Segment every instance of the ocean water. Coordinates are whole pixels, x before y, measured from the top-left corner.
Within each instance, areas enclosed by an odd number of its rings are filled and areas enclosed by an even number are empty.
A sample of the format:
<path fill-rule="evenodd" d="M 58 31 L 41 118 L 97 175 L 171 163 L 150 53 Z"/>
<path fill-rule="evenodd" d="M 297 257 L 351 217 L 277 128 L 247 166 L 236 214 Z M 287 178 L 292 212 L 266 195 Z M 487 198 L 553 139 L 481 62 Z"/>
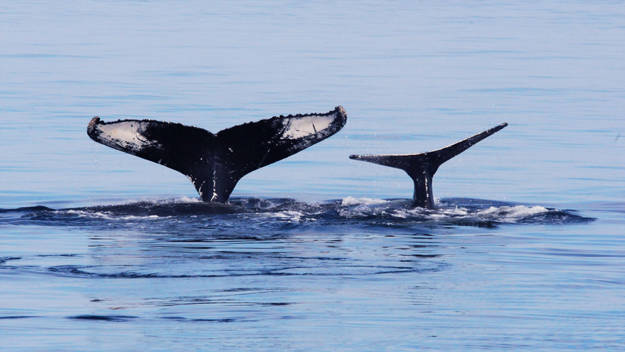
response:
<path fill-rule="evenodd" d="M 253 2 L 87 1 L 73 4 L 24 1 L 0 3 L 0 308 L 0 339 L 3 351 L 191 351 L 292 350 L 305 351 L 504 350 L 623 350 L 625 346 L 625 115 L 625 2 L 547 1 L 538 3 L 466 2 Z M 277 115 L 327 111 L 342 104 L 349 115 L 346 127 L 334 136 L 291 157 L 247 175 L 238 185 L 228 206 L 203 204 L 186 178 L 172 170 L 94 143 L 86 135 L 87 122 L 96 114 L 106 121 L 122 118 L 151 118 L 197 126 L 215 132 L 230 126 Z M 411 208 L 412 182 L 402 171 L 347 159 L 350 153 L 416 153 L 437 149 L 503 122 L 509 126 L 441 166 L 433 182 L 438 210 Z"/>

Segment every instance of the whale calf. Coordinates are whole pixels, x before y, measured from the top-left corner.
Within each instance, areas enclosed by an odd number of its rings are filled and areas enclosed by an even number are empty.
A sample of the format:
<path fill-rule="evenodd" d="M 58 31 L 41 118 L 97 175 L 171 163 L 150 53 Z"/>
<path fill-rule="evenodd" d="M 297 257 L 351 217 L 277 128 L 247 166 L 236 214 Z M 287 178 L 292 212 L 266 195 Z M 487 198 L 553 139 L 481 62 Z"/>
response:
<path fill-rule="evenodd" d="M 175 123 L 150 120 L 120 120 L 112 122 L 104 122 L 98 117 L 92 118 L 87 127 L 87 133 L 91 139 L 107 146 L 160 164 L 177 171 L 189 177 L 203 201 L 218 202 L 225 203 L 240 179 L 250 172 L 285 158 L 311 146 L 333 135 L 345 125 L 347 118 L 346 112 L 340 105 L 333 110 L 322 114 L 317 113 L 279 116 L 235 126 L 221 131 L 215 134 L 200 128 Z"/>
<path fill-rule="evenodd" d="M 492 128 L 444 148 L 429 152 L 418 154 L 373 155 L 349 155 L 350 159 L 360 160 L 404 170 L 412 179 L 414 183 L 413 206 L 428 208 L 434 208 L 434 202 L 432 184 L 433 177 L 440 165 L 469 148 L 473 145 L 507 126 L 507 123 L 503 123 Z"/>

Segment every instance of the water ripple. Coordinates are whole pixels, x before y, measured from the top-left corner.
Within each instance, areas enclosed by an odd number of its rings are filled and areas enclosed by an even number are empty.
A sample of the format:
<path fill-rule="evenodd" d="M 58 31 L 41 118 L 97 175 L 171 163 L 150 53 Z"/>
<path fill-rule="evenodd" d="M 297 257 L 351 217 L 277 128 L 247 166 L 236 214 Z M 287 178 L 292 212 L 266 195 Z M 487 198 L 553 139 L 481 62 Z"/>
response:
<path fill-rule="evenodd" d="M 54 210 L 43 206 L 11 209 L 0 209 L 0 223 L 84 227 L 105 229 L 126 228 L 168 233 L 185 228 L 197 233 L 208 233 L 214 239 L 222 236 L 230 239 L 263 240 L 274 239 L 278 236 L 284 236 L 284 232 L 298 230 L 304 227 L 336 226 L 393 227 L 398 228 L 432 226 L 471 226 L 492 228 L 504 224 L 545 224 L 550 225 L 584 223 L 594 219 L 579 215 L 575 210 L 474 199 L 446 199 L 439 202 L 436 209 L 413 208 L 410 200 L 402 199 L 347 198 L 320 203 L 307 203 L 285 198 L 271 199 L 245 198 L 235 198 L 228 204 L 206 203 L 188 198 L 169 200 L 131 202 L 120 204 Z M 172 239 L 172 241 L 203 241 L 191 239 Z"/>

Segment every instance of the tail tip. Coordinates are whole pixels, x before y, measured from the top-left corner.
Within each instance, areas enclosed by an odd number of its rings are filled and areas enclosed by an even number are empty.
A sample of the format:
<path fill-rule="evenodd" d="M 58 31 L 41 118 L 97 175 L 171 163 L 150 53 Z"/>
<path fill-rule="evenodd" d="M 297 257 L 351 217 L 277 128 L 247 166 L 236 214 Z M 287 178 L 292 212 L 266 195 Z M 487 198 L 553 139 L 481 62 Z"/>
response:
<path fill-rule="evenodd" d="M 346 112 L 343 106 L 339 105 L 335 107 L 334 111 L 343 117 L 345 117 L 346 119 L 347 115 Z"/>
<path fill-rule="evenodd" d="M 507 122 L 504 122 L 488 130 L 489 134 L 491 134 L 499 131 L 509 125 L 508 124 Z"/>
<path fill-rule="evenodd" d="M 90 121 L 87 127 L 87 134 L 91 136 L 94 132 L 96 127 L 100 122 L 100 118 L 98 116 L 94 116 Z"/>

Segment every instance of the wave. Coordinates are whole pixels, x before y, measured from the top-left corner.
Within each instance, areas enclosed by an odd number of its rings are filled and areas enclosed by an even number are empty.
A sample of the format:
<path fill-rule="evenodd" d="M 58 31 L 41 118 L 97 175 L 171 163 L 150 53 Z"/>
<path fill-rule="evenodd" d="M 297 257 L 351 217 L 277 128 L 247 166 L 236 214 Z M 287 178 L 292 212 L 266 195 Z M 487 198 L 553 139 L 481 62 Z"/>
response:
<path fill-rule="evenodd" d="M 287 198 L 262 199 L 258 198 L 233 198 L 229 204 L 204 203 L 194 198 L 184 198 L 149 201 L 128 202 L 117 204 L 76 208 L 56 209 L 40 206 L 6 209 L 0 209 L 0 223 L 23 224 L 114 227 L 139 224 L 148 227 L 152 224 L 175 226 L 186 225 L 205 227 L 213 224 L 225 229 L 235 225 L 272 226 L 276 224 L 284 226 L 297 226 L 305 224 L 332 225 L 343 224 L 385 226 L 404 226 L 412 224 L 492 227 L 504 224 L 560 224 L 585 223 L 595 219 L 579 215 L 574 210 L 478 199 L 458 198 L 438 200 L 436 209 L 414 208 L 409 199 L 346 198 L 317 203 L 302 202 Z"/>

